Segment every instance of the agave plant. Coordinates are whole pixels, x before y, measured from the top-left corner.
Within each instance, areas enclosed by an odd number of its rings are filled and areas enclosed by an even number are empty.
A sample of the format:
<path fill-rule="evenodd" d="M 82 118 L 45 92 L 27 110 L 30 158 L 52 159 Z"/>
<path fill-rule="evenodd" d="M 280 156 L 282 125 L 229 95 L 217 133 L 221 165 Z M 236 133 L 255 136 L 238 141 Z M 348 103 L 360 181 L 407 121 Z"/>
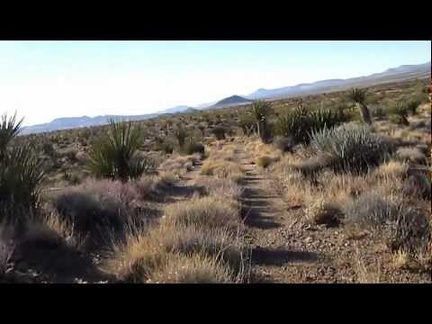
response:
<path fill-rule="evenodd" d="M 254 101 L 251 106 L 250 113 L 254 119 L 257 126 L 257 131 L 259 135 L 263 142 L 267 142 L 269 138 L 270 134 L 268 127 L 267 118 L 270 114 L 272 110 L 270 103 L 263 101 Z"/>
<path fill-rule="evenodd" d="M 356 105 L 360 111 L 363 121 L 369 125 L 373 124 L 372 123 L 371 115 L 369 109 L 366 104 L 366 89 L 361 89 L 355 88 L 350 91 L 349 95 L 349 99 L 350 99 L 356 103 Z"/>
<path fill-rule="evenodd" d="M 139 149 L 143 146 L 144 139 L 140 128 L 132 124 L 132 122 L 117 122 L 111 119 L 109 123 L 108 132 L 100 142 L 94 144 L 91 149 L 90 154 L 89 169 L 98 177 L 116 179 L 124 181 L 131 179 L 137 178 L 146 172 L 151 168 L 151 163 L 147 158 L 139 156 Z"/>

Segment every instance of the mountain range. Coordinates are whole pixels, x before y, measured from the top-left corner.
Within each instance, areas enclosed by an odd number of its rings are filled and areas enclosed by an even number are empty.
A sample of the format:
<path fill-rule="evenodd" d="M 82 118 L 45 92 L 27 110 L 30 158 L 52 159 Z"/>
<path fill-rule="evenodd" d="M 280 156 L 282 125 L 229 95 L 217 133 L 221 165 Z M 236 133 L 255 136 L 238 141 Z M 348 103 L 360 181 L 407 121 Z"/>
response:
<path fill-rule="evenodd" d="M 77 117 L 58 118 L 48 123 L 23 127 L 22 134 L 38 133 L 66 129 L 95 126 L 107 124 L 109 119 L 120 120 L 142 120 L 157 117 L 162 115 L 208 109 L 213 109 L 246 104 L 253 100 L 262 99 L 275 99 L 317 94 L 325 92 L 338 91 L 354 87 L 362 87 L 380 84 L 407 80 L 412 79 L 422 79 L 431 77 L 431 62 L 415 65 L 403 65 L 395 68 L 391 68 L 383 72 L 365 76 L 346 79 L 332 79 L 319 81 L 312 83 L 306 83 L 274 89 L 265 89 L 261 88 L 250 94 L 242 96 L 234 95 L 215 102 L 202 104 L 192 107 L 183 105 L 170 108 L 156 113 L 139 115 L 108 115 L 92 117 L 85 116 Z"/>

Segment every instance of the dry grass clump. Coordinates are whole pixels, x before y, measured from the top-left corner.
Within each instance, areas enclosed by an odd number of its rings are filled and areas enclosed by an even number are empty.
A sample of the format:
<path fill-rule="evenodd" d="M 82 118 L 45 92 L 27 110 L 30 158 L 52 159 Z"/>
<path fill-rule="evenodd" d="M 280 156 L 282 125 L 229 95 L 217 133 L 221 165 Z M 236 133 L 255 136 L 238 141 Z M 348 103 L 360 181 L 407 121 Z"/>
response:
<path fill-rule="evenodd" d="M 69 188 L 51 197 L 51 204 L 62 220 L 69 224 L 73 227 L 74 231 L 83 237 L 87 236 L 89 244 L 109 244 L 112 239 L 117 238 L 122 238 L 125 233 L 125 228 L 132 223 L 136 226 L 144 226 L 150 217 L 149 211 L 146 204 L 141 201 L 141 194 L 132 183 L 124 183 L 117 181 L 101 180 L 97 181 L 89 180 L 81 185 Z"/>
<path fill-rule="evenodd" d="M 175 176 L 180 176 L 185 174 L 188 170 L 188 166 L 195 165 L 198 161 L 202 160 L 201 154 L 193 154 L 186 156 L 176 155 L 172 156 L 164 161 L 159 165 L 159 170 L 169 173 Z"/>
<path fill-rule="evenodd" d="M 125 243 L 117 245 L 115 245 L 112 253 L 103 266 L 104 270 L 115 275 L 117 279 L 123 282 L 140 283 L 144 283 L 148 280 L 151 273 L 161 268 L 168 258 L 168 254 L 161 246 L 150 240 L 150 237 L 146 236 L 146 233 L 129 233 Z"/>
<path fill-rule="evenodd" d="M 215 160 L 207 159 L 203 164 L 201 168 L 201 175 L 215 176 L 219 178 L 223 178 L 230 179 L 238 183 L 244 178 L 244 171 L 240 164 L 235 162 L 227 161 Z"/>
<path fill-rule="evenodd" d="M 9 268 L 9 264 L 11 260 L 14 249 L 10 236 L 7 229 L 3 226 L 0 226 L 0 282 L 2 282 L 2 279 L 6 274 Z"/>
<path fill-rule="evenodd" d="M 425 155 L 418 148 L 406 147 L 402 147 L 397 150 L 396 154 L 395 154 L 397 159 L 404 162 L 409 162 L 417 164 L 427 165 L 427 159 Z"/>
<path fill-rule="evenodd" d="M 193 186 L 204 188 L 205 193 L 223 199 L 227 199 L 237 201 L 241 198 L 243 191 L 243 187 L 239 185 L 236 181 L 229 179 L 218 178 L 208 177 L 197 177 L 193 183 Z"/>
<path fill-rule="evenodd" d="M 189 256 L 180 255 L 172 255 L 167 261 L 166 265 L 159 271 L 154 272 L 150 277 L 148 282 L 151 283 L 229 283 L 233 282 L 233 275 L 228 268 L 216 261 L 215 259 L 196 254 Z"/>
<path fill-rule="evenodd" d="M 235 233 L 225 228 L 219 228 L 207 229 L 195 226 L 173 226 L 170 224 L 166 224 L 154 229 L 148 233 L 152 242 L 164 248 L 167 252 L 174 253 L 180 253 L 185 255 L 198 254 L 204 255 L 215 259 L 230 267 L 233 271 L 237 271 L 241 270 L 243 266 L 243 262 L 247 257 L 247 252 L 243 242 L 240 233 Z"/>
<path fill-rule="evenodd" d="M 261 155 L 263 156 L 259 156 L 256 160 L 256 163 L 259 167 L 264 168 L 264 169 L 269 167 L 272 163 L 277 162 L 280 158 L 281 157 L 277 156 Z"/>
<path fill-rule="evenodd" d="M 381 165 L 375 170 L 374 171 L 374 175 L 379 178 L 381 179 L 388 178 L 397 179 L 401 180 L 407 173 L 408 167 L 408 165 L 404 163 L 399 161 L 390 160 L 385 163 Z"/>
<path fill-rule="evenodd" d="M 164 171 L 159 173 L 159 175 L 146 176 L 142 177 L 138 180 L 133 181 L 132 184 L 139 194 L 141 200 L 160 200 L 169 189 L 171 187 L 178 181 L 178 176 L 172 173 Z"/>
<path fill-rule="evenodd" d="M 329 227 L 333 227 L 338 226 L 341 222 L 344 216 L 340 209 L 336 204 L 327 202 L 323 200 L 317 200 L 314 204 L 310 205 L 305 211 L 306 218 L 315 224 L 319 225 L 323 224 Z"/>
<path fill-rule="evenodd" d="M 160 225 L 151 228 L 144 232 L 130 232 L 124 244 L 119 244 L 114 247 L 113 252 L 104 266 L 107 271 L 115 275 L 119 280 L 127 282 L 167 282 L 190 283 L 213 282 L 236 282 L 244 279 L 247 255 L 242 238 L 242 229 L 239 214 L 239 208 L 235 201 L 227 197 L 223 198 L 211 196 L 207 196 L 166 206 L 165 213 Z"/>
<path fill-rule="evenodd" d="M 201 226 L 211 228 L 221 227 L 236 228 L 240 225 L 238 214 L 238 204 L 212 196 L 207 196 L 205 197 L 195 198 L 188 201 L 183 201 L 172 205 L 168 205 L 165 209 L 165 215 L 163 221 L 177 225 L 186 225 Z"/>
<path fill-rule="evenodd" d="M 404 249 L 404 250 L 413 251 L 424 248 L 428 243 L 430 239 L 430 233 L 429 222 L 426 215 L 423 211 L 408 205 L 402 201 L 398 201 L 387 197 L 382 197 L 376 192 L 368 192 L 349 202 L 343 207 L 346 217 L 346 222 L 355 224 L 375 230 L 380 231 L 385 238 L 389 247 L 393 250 Z"/>

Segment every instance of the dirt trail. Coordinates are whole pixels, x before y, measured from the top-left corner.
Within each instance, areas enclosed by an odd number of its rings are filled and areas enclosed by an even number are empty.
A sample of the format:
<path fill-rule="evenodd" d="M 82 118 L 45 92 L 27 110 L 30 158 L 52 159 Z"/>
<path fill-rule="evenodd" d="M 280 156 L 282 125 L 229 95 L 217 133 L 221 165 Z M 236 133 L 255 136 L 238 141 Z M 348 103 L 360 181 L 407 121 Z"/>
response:
<path fill-rule="evenodd" d="M 287 238 L 287 233 L 293 225 L 292 219 L 284 208 L 283 200 L 272 187 L 271 180 L 260 172 L 255 164 L 251 163 L 252 159 L 247 156 L 245 152 L 241 152 L 240 159 L 242 166 L 246 172 L 244 183 L 244 191 L 242 201 L 244 208 L 245 223 L 248 228 L 248 238 L 250 242 L 252 251 L 253 282 L 298 282 L 299 278 L 292 278 L 293 273 L 299 273 L 294 268 L 304 269 L 300 272 L 306 271 L 310 264 L 316 264 L 319 258 L 317 253 L 301 249 L 296 249 Z"/>

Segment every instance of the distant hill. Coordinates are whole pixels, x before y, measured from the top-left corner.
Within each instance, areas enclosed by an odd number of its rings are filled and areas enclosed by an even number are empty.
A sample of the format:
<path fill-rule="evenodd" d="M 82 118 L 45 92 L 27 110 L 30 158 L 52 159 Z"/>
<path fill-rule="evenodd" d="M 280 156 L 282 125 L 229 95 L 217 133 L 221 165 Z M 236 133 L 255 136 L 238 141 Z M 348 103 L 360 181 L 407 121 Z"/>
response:
<path fill-rule="evenodd" d="M 197 110 L 214 109 L 245 104 L 257 99 L 270 99 L 294 97 L 304 95 L 312 95 L 327 92 L 344 90 L 353 87 L 361 87 L 372 86 L 377 84 L 401 81 L 419 78 L 431 78 L 431 62 L 426 63 L 417 65 L 403 65 L 395 68 L 391 68 L 383 72 L 374 74 L 367 76 L 345 79 L 333 79 L 318 81 L 313 83 L 301 84 L 274 89 L 265 89 L 261 88 L 246 96 L 233 95 L 216 102 L 202 104 L 192 107 L 182 105 L 174 107 L 151 114 L 137 115 L 132 116 L 128 115 L 107 115 L 92 117 L 84 116 L 80 117 L 58 118 L 49 123 L 23 127 L 22 134 L 38 133 L 66 129 L 95 126 L 107 124 L 110 118 L 117 120 L 144 120 L 166 114 L 172 114 L 184 112 L 192 112 Z"/>
<path fill-rule="evenodd" d="M 170 113 L 174 113 L 183 112 L 187 110 L 192 108 L 193 109 L 192 107 L 181 105 L 182 106 L 178 106 L 164 110 L 157 113 L 163 114 Z"/>
<path fill-rule="evenodd" d="M 237 95 L 234 95 L 223 99 L 219 101 L 210 108 L 223 107 L 227 106 L 243 104 L 251 102 L 252 100 L 247 99 Z"/>
<path fill-rule="evenodd" d="M 317 94 L 324 92 L 334 91 L 346 89 L 352 87 L 356 87 L 369 86 L 383 83 L 400 81 L 418 78 L 426 78 L 431 76 L 431 62 L 417 65 L 404 65 L 396 68 L 392 68 L 380 73 L 377 73 L 367 76 L 345 79 L 334 79 L 319 81 L 307 84 L 301 84 L 274 89 L 259 89 L 245 97 L 249 99 L 267 99 Z"/>

